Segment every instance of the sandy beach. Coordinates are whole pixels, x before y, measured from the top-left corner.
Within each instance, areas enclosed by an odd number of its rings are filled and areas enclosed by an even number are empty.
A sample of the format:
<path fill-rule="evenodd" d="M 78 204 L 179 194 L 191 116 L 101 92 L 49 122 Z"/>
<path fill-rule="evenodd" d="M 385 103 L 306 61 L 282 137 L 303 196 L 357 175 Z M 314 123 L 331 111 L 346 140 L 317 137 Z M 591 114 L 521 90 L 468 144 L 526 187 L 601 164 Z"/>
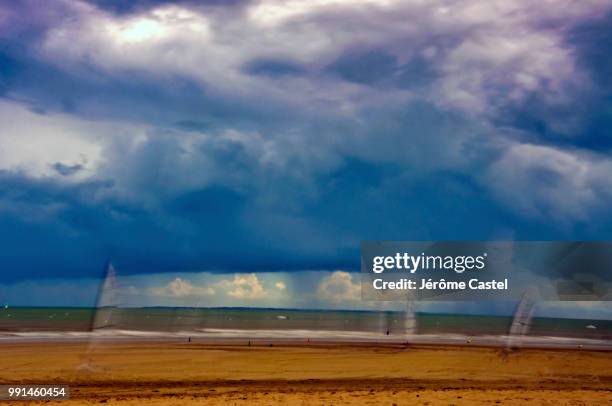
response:
<path fill-rule="evenodd" d="M 94 346 L 82 342 L 64 343 L 4 343 L 0 345 L 0 382 L 5 383 L 70 384 L 71 399 L 54 403 L 70 405 L 103 403 L 124 405 L 231 404 L 385 404 L 389 405 L 486 404 L 599 405 L 612 403 L 612 353 L 595 351 L 523 350 L 509 354 L 493 348 L 424 346 L 418 347 L 388 346 L 329 345 L 321 344 L 314 346 L 255 343 L 251 346 L 203 343 L 130 341 L 113 343 L 98 343 Z M 28 402 L 14 401 L 20 405 Z"/>

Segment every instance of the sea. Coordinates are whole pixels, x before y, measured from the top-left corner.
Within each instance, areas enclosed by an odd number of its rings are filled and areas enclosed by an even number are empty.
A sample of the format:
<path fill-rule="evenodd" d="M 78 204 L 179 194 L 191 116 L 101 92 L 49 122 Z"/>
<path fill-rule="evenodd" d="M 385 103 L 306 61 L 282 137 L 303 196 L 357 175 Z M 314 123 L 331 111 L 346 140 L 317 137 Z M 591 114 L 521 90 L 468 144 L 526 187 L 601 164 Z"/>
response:
<path fill-rule="evenodd" d="M 491 343 L 495 345 L 505 345 L 513 318 L 505 316 L 418 313 L 410 318 L 403 312 L 388 311 L 317 310 L 258 308 L 212 308 L 166 307 L 127 308 L 109 307 L 99 308 L 79 307 L 0 307 L 0 340 L 35 339 L 90 339 L 94 337 L 116 338 L 129 337 L 172 337 L 193 339 L 206 338 L 276 339 L 366 341 L 397 341 L 453 343 Z M 554 342 L 572 346 L 592 345 L 598 348 L 612 349 L 612 320 L 597 320 L 535 317 L 531 322 L 522 343 L 536 343 Z"/>

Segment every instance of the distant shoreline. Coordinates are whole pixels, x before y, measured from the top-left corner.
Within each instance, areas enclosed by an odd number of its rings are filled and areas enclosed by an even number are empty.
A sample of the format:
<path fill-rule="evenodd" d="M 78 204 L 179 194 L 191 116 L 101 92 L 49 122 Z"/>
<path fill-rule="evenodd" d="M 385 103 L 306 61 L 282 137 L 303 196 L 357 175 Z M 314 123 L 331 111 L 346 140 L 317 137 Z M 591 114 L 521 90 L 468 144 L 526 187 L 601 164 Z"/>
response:
<path fill-rule="evenodd" d="M 108 329 L 90 332 L 0 332 L 0 344 L 23 343 L 88 343 L 92 344 L 132 342 L 137 343 L 166 343 L 179 344 L 184 343 L 210 345 L 252 346 L 266 346 L 275 345 L 296 347 L 329 346 L 398 346 L 402 347 L 419 346 L 482 347 L 489 348 L 505 348 L 509 341 L 509 336 L 502 336 L 444 334 L 432 335 L 420 334 L 405 336 L 358 332 L 334 331 L 312 331 L 300 330 L 294 331 L 270 330 L 214 330 L 169 332 L 121 330 Z M 518 338 L 520 348 L 538 349 L 612 351 L 612 340 L 602 340 L 548 336 L 544 337 L 525 336 Z"/>

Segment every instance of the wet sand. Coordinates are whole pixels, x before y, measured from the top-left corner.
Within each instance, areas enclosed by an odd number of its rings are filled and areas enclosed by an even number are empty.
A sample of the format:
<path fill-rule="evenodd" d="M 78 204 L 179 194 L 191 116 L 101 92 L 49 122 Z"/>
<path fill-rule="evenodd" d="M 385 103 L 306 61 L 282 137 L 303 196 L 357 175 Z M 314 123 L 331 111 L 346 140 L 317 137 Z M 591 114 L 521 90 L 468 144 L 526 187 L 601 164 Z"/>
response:
<path fill-rule="evenodd" d="M 398 405 L 475 404 L 612 405 L 612 353 L 603 351 L 570 351 L 525 349 L 508 355 L 495 348 L 424 346 L 419 347 L 324 344 L 313 346 L 255 343 L 251 346 L 177 342 L 131 342 L 89 344 L 85 343 L 0 343 L 0 383 L 69 384 L 72 399 L 53 403 L 68 405 L 105 403 L 122 405 L 237 404 L 347 404 Z M 24 405 L 25 401 L 14 401 L 15 405 Z"/>

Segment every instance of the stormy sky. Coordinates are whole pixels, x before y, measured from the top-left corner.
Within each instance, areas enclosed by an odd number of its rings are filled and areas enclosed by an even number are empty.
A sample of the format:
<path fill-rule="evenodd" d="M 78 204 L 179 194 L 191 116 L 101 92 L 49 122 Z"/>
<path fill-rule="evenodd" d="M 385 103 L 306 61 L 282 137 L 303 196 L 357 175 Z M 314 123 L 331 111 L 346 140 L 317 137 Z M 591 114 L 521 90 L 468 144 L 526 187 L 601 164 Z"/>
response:
<path fill-rule="evenodd" d="M 609 239 L 612 234 L 612 53 L 612 2 L 608 1 L 336 0 L 166 2 L 162 1 L 36 1 L 0 2 L 0 269 L 3 285 L 22 286 L 49 278 L 71 284 L 97 277 L 108 257 L 127 275 L 182 272 L 345 271 L 358 270 L 360 240 L 523 239 Z"/>

